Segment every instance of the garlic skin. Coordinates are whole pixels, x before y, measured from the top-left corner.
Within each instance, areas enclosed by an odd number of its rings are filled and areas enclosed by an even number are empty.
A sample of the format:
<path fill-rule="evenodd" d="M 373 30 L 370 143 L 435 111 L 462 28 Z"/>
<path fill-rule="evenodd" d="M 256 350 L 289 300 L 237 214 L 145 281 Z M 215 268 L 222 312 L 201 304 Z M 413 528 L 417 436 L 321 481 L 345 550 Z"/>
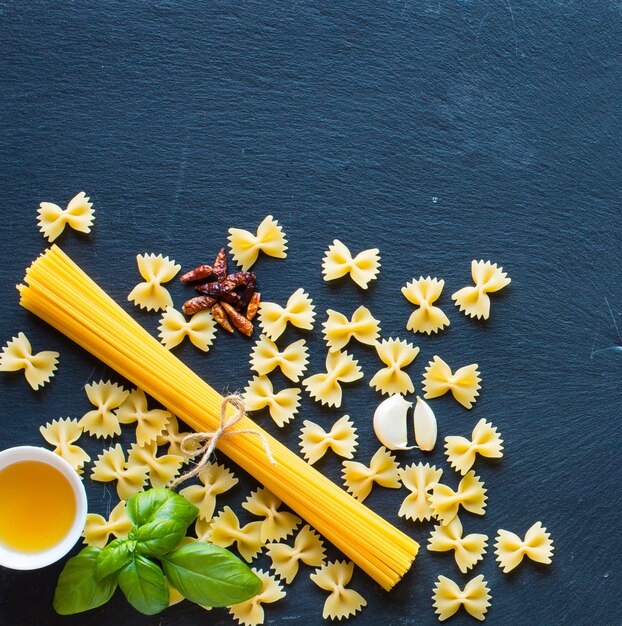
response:
<path fill-rule="evenodd" d="M 418 396 L 414 412 L 414 426 L 415 438 L 418 448 L 423 451 L 431 451 L 435 446 L 437 438 L 437 422 L 434 413 L 428 404 Z"/>
<path fill-rule="evenodd" d="M 411 449 L 415 446 L 408 446 L 407 427 L 407 415 L 409 410 L 412 406 L 412 402 L 405 400 L 403 396 L 399 394 L 395 394 L 381 402 L 374 413 L 373 422 L 374 431 L 379 441 L 389 450 L 406 450 Z"/>

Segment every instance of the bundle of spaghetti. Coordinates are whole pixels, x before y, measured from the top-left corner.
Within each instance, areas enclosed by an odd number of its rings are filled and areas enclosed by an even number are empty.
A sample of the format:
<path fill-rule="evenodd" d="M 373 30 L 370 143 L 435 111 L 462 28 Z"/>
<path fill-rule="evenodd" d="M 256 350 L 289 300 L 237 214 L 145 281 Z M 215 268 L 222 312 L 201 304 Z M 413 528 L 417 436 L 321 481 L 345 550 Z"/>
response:
<path fill-rule="evenodd" d="M 33 262 L 26 272 L 25 285 L 19 285 L 21 305 L 47 322 L 157 400 L 195 430 L 212 432 L 218 428 L 222 396 L 164 347 L 127 313 L 59 248 L 54 245 Z M 249 418 L 245 416 L 233 429 L 260 431 L 266 438 L 276 463 L 272 464 L 266 454 L 261 438 L 245 432 L 219 439 L 217 447 L 278 497 L 387 590 L 391 589 L 409 569 L 417 554 L 418 544 L 343 490 L 283 445 Z"/>

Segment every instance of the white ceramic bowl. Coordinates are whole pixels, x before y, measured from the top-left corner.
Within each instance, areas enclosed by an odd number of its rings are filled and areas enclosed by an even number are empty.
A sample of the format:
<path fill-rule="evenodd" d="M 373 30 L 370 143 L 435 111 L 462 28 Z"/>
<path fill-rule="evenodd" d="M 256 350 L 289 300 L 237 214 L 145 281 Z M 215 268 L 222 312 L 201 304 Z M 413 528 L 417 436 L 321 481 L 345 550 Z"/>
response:
<path fill-rule="evenodd" d="M 80 537 L 85 525 L 87 510 L 87 499 L 85 490 L 81 479 L 68 462 L 54 453 L 46 449 L 32 446 L 20 446 L 0 451 L 0 470 L 15 463 L 25 461 L 36 461 L 47 463 L 61 472 L 71 485 L 76 501 L 76 514 L 72 526 L 63 540 L 48 550 L 34 553 L 27 553 L 14 551 L 0 545 L 0 566 L 18 570 L 28 570 L 42 568 L 59 560 L 73 547 Z"/>

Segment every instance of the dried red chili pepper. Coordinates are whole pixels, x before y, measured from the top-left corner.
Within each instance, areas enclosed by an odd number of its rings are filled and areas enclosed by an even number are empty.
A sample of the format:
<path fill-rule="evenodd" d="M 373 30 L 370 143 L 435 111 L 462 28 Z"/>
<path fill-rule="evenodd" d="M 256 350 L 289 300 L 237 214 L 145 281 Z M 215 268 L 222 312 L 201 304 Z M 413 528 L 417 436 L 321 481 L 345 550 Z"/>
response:
<path fill-rule="evenodd" d="M 220 301 L 226 302 L 232 305 L 237 311 L 241 311 L 243 307 L 242 304 L 242 300 L 241 296 L 237 293 L 233 291 L 220 295 Z"/>
<path fill-rule="evenodd" d="M 226 312 L 232 324 L 242 333 L 247 336 L 251 335 L 253 331 L 253 324 L 245 317 L 238 312 L 229 304 L 225 302 L 222 302 L 222 306 Z"/>
<path fill-rule="evenodd" d="M 226 293 L 231 292 L 235 288 L 235 284 L 232 281 L 226 280 L 222 281 L 214 282 L 209 282 L 201 285 L 197 285 L 195 288 L 197 292 L 218 297 Z"/>
<path fill-rule="evenodd" d="M 213 275 L 213 270 L 211 265 L 203 264 L 188 272 L 182 275 L 180 279 L 183 282 L 192 282 L 200 280 L 205 280 Z"/>
<path fill-rule="evenodd" d="M 225 248 L 221 248 L 221 249 L 217 255 L 213 267 L 213 272 L 216 276 L 219 281 L 224 281 L 227 276 L 227 262 Z"/>
<path fill-rule="evenodd" d="M 253 320 L 257 313 L 258 309 L 261 299 L 261 294 L 258 292 L 254 292 L 248 304 L 247 309 L 246 316 L 249 321 Z"/>
<path fill-rule="evenodd" d="M 212 313 L 217 323 L 221 325 L 224 329 L 231 333 L 235 332 L 225 311 L 223 307 L 220 303 L 215 303 L 212 307 Z"/>
<path fill-rule="evenodd" d="M 215 297 L 205 295 L 201 295 L 193 298 L 185 302 L 182 307 L 182 311 L 187 315 L 192 315 L 200 311 L 208 309 L 212 307 L 217 302 Z"/>

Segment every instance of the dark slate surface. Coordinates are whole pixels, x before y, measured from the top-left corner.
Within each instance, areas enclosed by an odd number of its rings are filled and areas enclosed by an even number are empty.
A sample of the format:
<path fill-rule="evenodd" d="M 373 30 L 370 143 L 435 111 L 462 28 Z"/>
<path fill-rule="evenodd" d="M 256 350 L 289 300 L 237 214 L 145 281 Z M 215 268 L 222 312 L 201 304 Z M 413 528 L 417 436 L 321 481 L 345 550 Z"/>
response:
<path fill-rule="evenodd" d="M 263 258 L 256 267 L 264 296 L 282 302 L 298 285 L 310 290 L 322 322 L 328 306 L 349 312 L 362 302 L 382 319 L 383 335 L 410 338 L 404 326 L 411 309 L 398 290 L 410 277 L 431 274 L 447 280 L 441 302 L 452 326 L 438 337 L 415 337 L 422 353 L 409 369 L 418 387 L 425 364 L 437 352 L 454 366 L 478 361 L 484 389 L 472 413 L 447 397 L 434 401 L 442 435 L 468 433 L 480 416 L 494 421 L 507 443 L 503 461 L 477 464 L 488 489 L 489 505 L 485 518 L 463 516 L 466 530 L 494 534 L 501 526 L 521 533 L 541 519 L 555 539 L 555 561 L 549 569 L 527 562 L 505 577 L 490 554 L 475 570 L 489 580 L 493 598 L 487 624 L 619 624 L 622 547 L 619 540 L 622 355 L 613 349 L 592 353 L 621 343 L 604 299 L 608 298 L 616 320 L 622 307 L 619 191 L 620 187 L 622 8 L 620 2 L 496 1 L 345 3 L 287 2 L 162 2 L 0 3 L 1 71 L 0 265 L 0 341 L 24 329 L 37 349 L 56 349 L 62 354 L 58 374 L 46 389 L 34 394 L 20 376 L 0 376 L 2 445 L 41 444 L 37 426 L 54 417 L 81 415 L 89 408 L 82 387 L 87 382 L 116 374 L 21 309 L 13 286 L 45 244 L 35 225 L 35 210 L 42 199 L 64 204 L 75 192 L 86 190 L 98 211 L 94 231 L 88 238 L 67 231 L 58 242 L 149 329 L 155 330 L 158 318 L 131 308 L 124 298 L 138 279 L 134 256 L 147 250 L 169 254 L 186 267 L 212 258 L 232 225 L 253 228 L 267 212 L 281 220 L 290 241 L 287 262 Z M 0 571 L 0 622 L 18 624 L 229 624 L 233 621 L 223 609 L 208 614 L 186 602 L 153 619 L 135 615 L 120 597 L 86 617 L 56 618 L 50 606 L 60 564 L 35 573 Z M 369 601 L 356 624 L 436 624 L 430 598 L 435 577 L 441 573 L 464 583 L 450 555 L 430 555 L 424 549 L 412 572 L 388 595 L 359 572 L 352 583 Z M 469 282 L 469 260 L 481 257 L 502 263 L 514 282 L 494 299 L 491 320 L 482 324 L 465 318 L 450 302 L 450 293 Z M 305 397 L 299 419 L 277 434 L 294 448 L 303 416 L 327 425 L 347 411 L 356 421 L 361 437 L 357 459 L 367 461 L 376 447 L 370 418 L 378 398 L 364 381 L 347 389 L 342 410 L 324 410 Z M 356 250 L 377 245 L 383 254 L 381 278 L 364 294 L 347 280 L 327 285 L 320 278 L 322 252 L 336 236 Z M 185 345 L 177 354 L 218 388 L 239 389 L 247 378 L 248 340 L 220 335 L 208 357 Z M 285 600 L 269 608 L 268 623 L 319 624 L 324 596 L 302 573 Z M 367 502 L 422 542 L 430 528 L 402 522 L 396 514 L 404 493 L 377 489 Z M 111 505 L 111 491 L 87 480 L 91 509 L 103 514 Z M 310 334 L 311 372 L 320 371 L 324 350 L 320 331 Z M 354 346 L 368 380 L 379 365 L 372 350 Z M 239 489 L 221 502 L 236 504 L 256 484 L 245 476 Z M 329 455 L 318 467 L 338 480 L 339 462 Z M 413 450 L 399 455 L 404 464 L 424 458 Z M 425 459 L 446 466 L 440 447 Z M 171 287 L 178 306 L 185 294 L 181 285 Z M 103 443 L 91 440 L 86 447 L 95 454 Z M 469 616 L 459 615 L 452 624 L 471 624 Z M 276 433 L 266 414 L 259 421 Z"/>

